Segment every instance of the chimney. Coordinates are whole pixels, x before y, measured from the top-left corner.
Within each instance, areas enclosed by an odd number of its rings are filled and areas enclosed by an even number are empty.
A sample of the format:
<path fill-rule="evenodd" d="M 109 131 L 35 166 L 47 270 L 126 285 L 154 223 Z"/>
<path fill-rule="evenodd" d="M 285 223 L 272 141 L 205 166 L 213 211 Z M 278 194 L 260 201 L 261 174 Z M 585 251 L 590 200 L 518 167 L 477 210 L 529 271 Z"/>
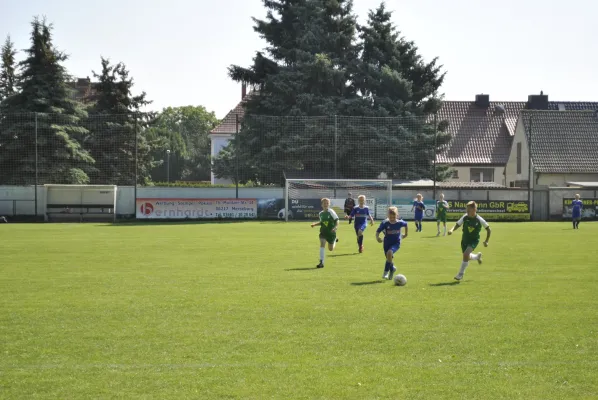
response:
<path fill-rule="evenodd" d="M 542 90 L 539 95 L 528 95 L 527 109 L 536 110 L 548 110 L 549 106 L 548 95 L 545 95 Z"/>
<path fill-rule="evenodd" d="M 475 104 L 477 107 L 484 108 L 488 108 L 490 104 L 489 95 L 481 94 L 477 94 L 475 100 Z"/>
<path fill-rule="evenodd" d="M 242 85 L 242 98 L 241 98 L 242 100 L 246 97 L 247 93 L 247 87 L 245 82 L 243 82 Z"/>

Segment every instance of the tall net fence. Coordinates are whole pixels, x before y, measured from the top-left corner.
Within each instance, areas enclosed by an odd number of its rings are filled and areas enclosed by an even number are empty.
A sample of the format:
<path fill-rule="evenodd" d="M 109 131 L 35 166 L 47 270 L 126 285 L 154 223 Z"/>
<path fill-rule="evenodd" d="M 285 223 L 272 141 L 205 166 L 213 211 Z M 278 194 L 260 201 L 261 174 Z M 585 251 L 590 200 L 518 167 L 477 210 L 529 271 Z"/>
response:
<path fill-rule="evenodd" d="M 134 185 L 136 174 L 136 160 L 142 159 L 148 150 L 144 142 L 140 141 L 138 117 L 134 115 L 104 115 L 85 117 L 78 117 L 70 115 L 31 113 L 14 115 L 0 115 L 0 185 L 91 184 Z"/>
<path fill-rule="evenodd" d="M 253 181 L 263 184 L 283 184 L 285 179 L 434 179 L 443 171 L 436 163 L 436 156 L 448 142 L 449 136 L 444 133 L 434 117 L 421 118 L 417 117 L 383 118 L 329 116 L 321 117 L 287 117 L 247 116 L 236 126 L 229 126 L 231 133 L 238 131 L 228 145 L 222 148 L 213 161 L 213 171 L 216 177 L 241 182 Z"/>

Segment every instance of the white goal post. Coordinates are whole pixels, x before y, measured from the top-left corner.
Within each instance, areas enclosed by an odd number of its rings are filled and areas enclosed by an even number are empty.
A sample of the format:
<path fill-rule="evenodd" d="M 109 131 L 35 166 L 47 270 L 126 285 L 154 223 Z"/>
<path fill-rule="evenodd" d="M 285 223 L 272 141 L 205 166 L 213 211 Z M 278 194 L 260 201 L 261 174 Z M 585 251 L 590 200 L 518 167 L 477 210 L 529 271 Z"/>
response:
<path fill-rule="evenodd" d="M 386 215 L 386 210 L 392 203 L 392 180 L 362 180 L 340 179 L 285 179 L 285 206 L 283 216 L 280 211 L 279 216 L 286 221 L 290 219 L 317 219 L 320 209 L 320 198 L 331 198 L 331 207 L 343 218 L 344 201 L 350 193 L 356 204 L 358 195 L 365 195 L 367 204 L 374 213 L 374 219 L 384 219 Z"/>

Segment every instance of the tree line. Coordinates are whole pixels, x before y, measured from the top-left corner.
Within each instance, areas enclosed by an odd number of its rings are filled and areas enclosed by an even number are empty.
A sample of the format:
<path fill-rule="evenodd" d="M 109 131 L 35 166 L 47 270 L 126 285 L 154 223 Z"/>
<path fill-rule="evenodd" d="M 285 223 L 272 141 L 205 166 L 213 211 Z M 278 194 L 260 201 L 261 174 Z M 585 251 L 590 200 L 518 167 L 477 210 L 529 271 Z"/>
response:
<path fill-rule="evenodd" d="M 17 51 L 9 35 L 2 46 L 0 64 L 0 184 L 20 185 L 37 183 L 74 184 L 114 184 L 118 185 L 149 184 L 166 179 L 204 181 L 210 179 L 210 143 L 208 133 L 219 123 L 214 114 L 201 106 L 167 108 L 159 112 L 141 112 L 150 103 L 145 92 L 133 95 L 133 80 L 124 63 L 111 63 L 109 59 L 101 57 L 101 69 L 94 73 L 93 94 L 83 103 L 74 98 L 71 77 L 64 66 L 68 56 L 55 47 L 52 36 L 53 26 L 45 20 L 36 17 L 32 20 L 30 47 L 24 51 L 24 60 L 17 62 Z M 169 174 L 166 170 L 168 160 Z"/>
<path fill-rule="evenodd" d="M 415 43 L 404 38 L 392 21 L 392 13 L 382 4 L 368 13 L 367 23 L 358 25 L 352 0 L 263 0 L 268 15 L 263 20 L 254 18 L 254 31 L 267 42 L 266 50 L 257 52 L 250 67 L 231 65 L 229 75 L 235 81 L 249 84 L 257 89 L 246 101 L 241 133 L 214 159 L 214 173 L 219 177 L 276 184 L 282 180 L 283 171 L 301 171 L 305 175 L 327 172 L 333 178 L 333 170 L 339 169 L 345 178 L 374 179 L 382 174 L 389 178 L 431 178 L 444 179 L 448 168 L 434 168 L 434 157 L 450 139 L 446 131 L 447 123 L 430 118 L 440 109 L 442 97 L 439 91 L 446 74 L 436 58 L 428 62 L 424 61 Z M 271 120 L 260 116 L 290 116 L 297 117 L 338 116 L 346 123 L 342 128 L 332 127 L 333 118 L 316 129 L 309 126 L 290 129 L 291 119 Z M 333 148 L 329 137 L 332 131 L 340 133 Z M 391 122 L 380 123 L 383 119 Z"/>

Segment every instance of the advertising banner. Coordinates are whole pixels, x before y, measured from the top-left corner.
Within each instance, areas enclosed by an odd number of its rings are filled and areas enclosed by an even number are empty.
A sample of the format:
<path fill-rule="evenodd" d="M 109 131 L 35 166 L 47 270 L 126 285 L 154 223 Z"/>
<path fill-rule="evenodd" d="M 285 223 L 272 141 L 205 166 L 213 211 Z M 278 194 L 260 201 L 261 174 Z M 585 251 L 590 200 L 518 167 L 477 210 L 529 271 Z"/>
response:
<path fill-rule="evenodd" d="M 318 220 L 318 216 L 321 209 L 321 199 L 289 199 L 289 220 L 293 219 L 298 220 Z M 340 219 L 345 219 L 344 205 L 345 199 L 331 199 L 331 208 L 336 212 Z M 366 199 L 366 203 L 375 218 L 376 206 L 376 199 Z M 284 210 L 284 200 L 283 202 L 283 206 L 279 213 L 279 219 L 285 219 Z"/>
<path fill-rule="evenodd" d="M 477 204 L 479 214 L 528 214 L 530 213 L 528 201 L 498 201 L 474 200 Z M 469 201 L 463 201 L 447 200 L 449 207 L 449 213 L 454 214 L 454 213 L 463 214 L 466 212 L 466 206 Z"/>
<path fill-rule="evenodd" d="M 183 199 L 161 198 L 138 198 L 136 201 L 136 218 L 141 219 L 257 219 L 257 199 Z"/>
<path fill-rule="evenodd" d="M 582 213 L 582 219 L 596 219 L 598 216 L 598 199 L 594 198 L 590 198 L 588 199 L 581 199 L 583 204 Z M 572 218 L 572 205 L 573 198 L 563 198 L 563 218 L 568 219 Z"/>

